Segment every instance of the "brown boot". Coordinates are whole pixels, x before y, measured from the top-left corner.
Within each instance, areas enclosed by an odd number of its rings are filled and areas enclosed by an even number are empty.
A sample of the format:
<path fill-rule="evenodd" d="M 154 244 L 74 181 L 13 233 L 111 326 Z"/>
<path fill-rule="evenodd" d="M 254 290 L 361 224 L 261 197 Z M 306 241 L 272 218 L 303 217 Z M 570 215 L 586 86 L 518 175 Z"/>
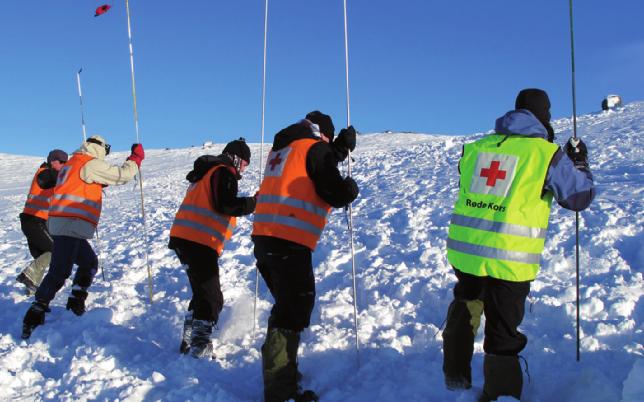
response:
<path fill-rule="evenodd" d="M 521 368 L 518 356 L 506 356 L 486 354 L 484 358 L 484 383 L 483 392 L 478 402 L 494 401 L 501 396 L 512 396 L 520 401 L 523 382 Z"/>

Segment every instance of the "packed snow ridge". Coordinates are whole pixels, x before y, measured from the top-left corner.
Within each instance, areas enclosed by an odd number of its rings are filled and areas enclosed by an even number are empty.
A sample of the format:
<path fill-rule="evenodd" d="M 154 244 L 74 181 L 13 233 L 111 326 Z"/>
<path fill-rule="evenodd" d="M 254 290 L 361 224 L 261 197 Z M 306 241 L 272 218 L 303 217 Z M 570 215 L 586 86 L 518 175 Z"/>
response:
<path fill-rule="evenodd" d="M 220 152 L 227 138 L 207 149 L 149 150 L 143 165 L 148 234 L 142 230 L 138 184 L 107 187 L 98 242 L 93 241 L 103 267 L 90 291 L 87 314 L 79 318 L 64 308 L 70 285 L 60 291 L 44 326 L 37 328 L 28 343 L 20 339 L 22 319 L 31 302 L 14 278 L 31 260 L 18 221 L 31 180 L 42 158 L 2 154 L 0 160 L 0 310 L 0 400 L 74 400 L 261 401 L 262 395 L 260 348 L 272 299 L 261 281 L 257 306 L 258 326 L 254 332 L 253 305 L 256 274 L 251 235 L 252 218 L 242 218 L 220 260 L 222 285 L 226 303 L 215 336 L 216 360 L 202 361 L 178 354 L 183 313 L 190 295 L 188 281 L 175 256 L 166 246 L 172 221 L 187 186 L 185 176 L 199 154 Z M 350 248 L 345 210 L 334 210 L 314 258 L 318 297 L 310 329 L 303 334 L 300 363 L 305 387 L 316 390 L 324 401 L 474 401 L 482 384 L 482 333 L 477 336 L 473 365 L 474 389 L 462 393 L 445 390 L 442 374 L 441 330 L 455 278 L 445 256 L 447 229 L 458 186 L 457 164 L 463 144 L 483 135 L 447 136 L 383 133 L 359 136 L 352 172 L 362 191 L 353 206 L 356 255 L 359 357 L 355 349 Z M 613 110 L 578 117 L 578 132 L 587 144 L 599 194 L 589 209 L 580 214 L 581 272 L 581 361 L 576 363 L 574 213 L 554 206 L 540 274 L 533 284 L 521 330 L 530 338 L 523 355 L 529 364 L 530 382 L 525 381 L 523 396 L 526 401 L 644 401 L 643 269 L 644 101 Z M 253 161 L 241 183 L 241 194 L 252 195 L 258 187 L 259 144 L 252 144 Z M 571 118 L 554 121 L 558 144 L 563 144 L 572 134 Z M 154 304 L 148 299 L 146 248 L 154 283 Z M 124 160 L 125 153 L 109 156 L 114 163 Z"/>

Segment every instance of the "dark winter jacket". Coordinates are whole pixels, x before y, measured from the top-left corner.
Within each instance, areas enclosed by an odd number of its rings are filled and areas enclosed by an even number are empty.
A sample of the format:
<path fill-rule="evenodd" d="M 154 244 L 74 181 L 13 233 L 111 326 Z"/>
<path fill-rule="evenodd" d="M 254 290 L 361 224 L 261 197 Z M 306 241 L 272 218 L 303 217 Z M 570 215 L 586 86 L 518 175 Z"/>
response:
<path fill-rule="evenodd" d="M 576 168 L 573 163 L 560 147 L 551 160 L 544 184 L 543 190 L 552 192 L 556 201 L 564 208 L 576 211 L 581 211 L 589 206 L 595 195 L 593 176 L 589 169 L 583 168 Z M 529 110 L 519 109 L 507 113 L 496 120 L 495 130 L 497 134 L 516 135 L 530 137 L 538 137 L 547 139 L 548 133 L 546 129 Z"/>
<path fill-rule="evenodd" d="M 335 208 L 345 207 L 358 196 L 358 188 L 352 178 L 343 179 L 337 167 L 338 163 L 343 160 L 341 152 L 336 152 L 333 145 L 320 140 L 310 148 L 307 154 L 306 163 L 307 174 L 313 182 L 317 194 L 326 202 Z M 274 150 L 280 150 L 296 140 L 307 138 L 318 139 L 312 132 L 309 126 L 303 122 L 292 125 L 282 130 L 275 136 L 272 148 Z"/>
<path fill-rule="evenodd" d="M 252 214 L 255 208 L 256 201 L 255 197 L 237 197 L 238 193 L 238 179 L 229 169 L 218 169 L 211 177 L 211 186 L 215 211 L 222 214 L 237 217 Z M 233 167 L 233 162 L 226 156 L 221 155 L 221 158 L 225 166 Z"/>

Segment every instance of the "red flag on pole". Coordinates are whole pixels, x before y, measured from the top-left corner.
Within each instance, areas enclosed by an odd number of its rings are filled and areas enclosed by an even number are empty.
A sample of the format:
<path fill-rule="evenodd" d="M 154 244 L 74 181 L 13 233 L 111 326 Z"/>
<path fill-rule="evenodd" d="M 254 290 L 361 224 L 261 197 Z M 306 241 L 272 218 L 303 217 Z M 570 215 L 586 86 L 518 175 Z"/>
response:
<path fill-rule="evenodd" d="M 95 13 L 95 17 L 97 17 L 107 12 L 111 7 L 110 5 L 106 4 L 101 6 L 100 6 L 96 9 Z"/>

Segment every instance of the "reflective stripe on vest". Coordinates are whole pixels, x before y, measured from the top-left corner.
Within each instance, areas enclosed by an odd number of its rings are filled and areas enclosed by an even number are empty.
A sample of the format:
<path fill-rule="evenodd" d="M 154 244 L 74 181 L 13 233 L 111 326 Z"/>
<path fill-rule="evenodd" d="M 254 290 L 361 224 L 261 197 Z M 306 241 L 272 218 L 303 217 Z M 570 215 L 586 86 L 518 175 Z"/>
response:
<path fill-rule="evenodd" d="M 531 238 L 538 238 L 545 239 L 547 233 L 547 229 L 536 228 L 520 225 L 501 222 L 497 222 L 485 219 L 470 217 L 462 215 L 453 214 L 451 221 L 451 224 L 478 229 L 492 232 L 501 233 Z"/>
<path fill-rule="evenodd" d="M 318 215 L 326 219 L 328 213 L 327 209 L 320 207 L 306 201 L 287 196 L 269 195 L 258 195 L 257 202 L 277 204 L 281 204 L 292 207 L 303 209 L 307 211 Z"/>
<path fill-rule="evenodd" d="M 51 194 L 53 194 L 54 190 L 53 188 L 49 189 L 42 189 L 37 182 L 37 178 L 40 173 L 47 169 L 44 167 L 40 167 L 37 171 L 33 178 L 24 208 L 23 213 L 35 216 L 47 221 Z"/>
<path fill-rule="evenodd" d="M 294 141 L 286 147 L 277 151 L 271 150 L 268 157 L 264 174 L 264 178 L 258 191 L 252 235 L 269 236 L 291 241 L 314 250 L 324 229 L 331 206 L 317 195 L 313 181 L 309 178 L 306 169 L 306 159 L 309 149 L 320 140 L 309 138 Z"/>
<path fill-rule="evenodd" d="M 49 212 L 50 216 L 79 218 L 91 223 L 95 226 L 99 223 L 102 206 L 102 185 L 95 183 L 89 184 L 82 180 L 80 176 L 80 172 L 84 165 L 95 157 L 82 153 L 74 153 L 58 174 L 57 183 L 51 201 Z"/>
<path fill-rule="evenodd" d="M 447 240 L 447 248 L 463 253 L 491 259 L 498 259 L 523 263 L 528 264 L 539 264 L 541 255 L 539 254 L 530 253 L 506 250 L 463 242 L 451 239 Z"/>
<path fill-rule="evenodd" d="M 190 185 L 182 203 L 177 212 L 170 231 L 170 236 L 189 240 L 214 249 L 220 256 L 223 250 L 225 241 L 229 239 L 236 224 L 236 218 L 215 212 L 212 197 L 211 178 L 215 171 L 221 168 L 229 168 L 223 165 L 219 165 L 212 168 L 197 182 Z"/>
<path fill-rule="evenodd" d="M 447 256 L 451 265 L 464 272 L 478 276 L 487 276 L 510 281 L 528 281 L 534 279 L 539 269 L 540 257 L 544 247 L 552 196 L 549 192 L 542 197 L 543 186 L 550 161 L 559 147 L 540 138 L 492 134 L 465 146 L 460 163 L 461 178 L 459 194 L 450 223 L 447 247 Z"/>

